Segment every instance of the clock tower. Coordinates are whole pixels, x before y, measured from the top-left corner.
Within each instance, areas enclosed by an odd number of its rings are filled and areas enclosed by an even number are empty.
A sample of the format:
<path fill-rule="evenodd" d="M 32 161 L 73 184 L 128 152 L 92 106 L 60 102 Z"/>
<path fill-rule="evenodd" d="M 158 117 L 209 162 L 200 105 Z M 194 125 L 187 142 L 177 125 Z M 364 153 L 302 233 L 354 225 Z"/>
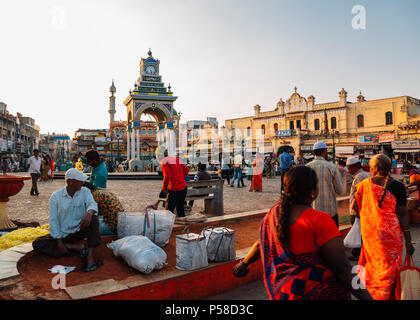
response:
<path fill-rule="evenodd" d="M 129 91 L 129 96 L 125 99 L 124 104 L 127 108 L 127 127 L 129 134 L 129 138 L 131 135 L 131 145 L 126 147 L 131 148 L 131 159 L 140 159 L 139 143 L 140 119 L 142 114 L 148 114 L 155 118 L 159 130 L 170 129 L 177 129 L 180 117 L 173 107 L 173 105 L 177 97 L 173 95 L 170 84 L 166 87 L 162 81 L 162 77 L 159 73 L 160 60 L 154 58 L 150 49 L 149 49 L 147 58 L 141 58 L 140 65 L 140 73 L 139 77 L 134 85 L 134 89 Z"/>

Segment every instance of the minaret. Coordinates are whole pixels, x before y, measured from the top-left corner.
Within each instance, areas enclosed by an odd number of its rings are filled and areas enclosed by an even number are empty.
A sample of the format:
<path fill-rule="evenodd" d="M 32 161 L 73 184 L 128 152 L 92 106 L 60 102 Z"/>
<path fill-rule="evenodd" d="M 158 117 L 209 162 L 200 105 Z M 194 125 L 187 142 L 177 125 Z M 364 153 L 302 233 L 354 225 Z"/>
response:
<path fill-rule="evenodd" d="M 112 81 L 112 84 L 110 88 L 110 92 L 111 94 L 109 104 L 109 111 L 108 111 L 110 115 L 110 122 L 113 122 L 114 120 L 114 116 L 116 112 L 115 105 L 115 96 L 116 88 L 114 84 L 114 78 Z"/>

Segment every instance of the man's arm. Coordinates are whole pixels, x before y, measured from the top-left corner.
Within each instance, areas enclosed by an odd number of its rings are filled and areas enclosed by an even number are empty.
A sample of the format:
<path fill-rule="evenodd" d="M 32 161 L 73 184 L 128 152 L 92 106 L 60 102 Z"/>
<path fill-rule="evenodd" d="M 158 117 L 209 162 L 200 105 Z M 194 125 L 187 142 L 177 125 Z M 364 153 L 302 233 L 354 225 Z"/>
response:
<path fill-rule="evenodd" d="M 341 174 L 336 166 L 335 165 L 332 171 L 333 179 L 334 192 L 335 191 L 338 195 L 342 195 L 345 191 L 345 187 L 343 178 Z"/>
<path fill-rule="evenodd" d="M 189 172 L 189 168 L 184 164 L 182 162 L 181 166 L 184 173 L 184 179 L 186 178 Z"/>
<path fill-rule="evenodd" d="M 163 179 L 162 190 L 165 192 L 167 192 L 168 188 L 168 186 L 170 178 L 170 172 L 168 166 L 167 168 L 167 164 L 161 163 L 161 167 L 162 173 L 164 177 Z"/>
<path fill-rule="evenodd" d="M 51 195 L 50 202 L 49 223 L 49 231 L 52 238 L 57 239 L 62 238 L 60 224 L 58 218 L 58 203 L 53 195 L 52 197 Z"/>
<path fill-rule="evenodd" d="M 90 225 L 91 219 L 93 215 L 98 215 L 98 207 L 90 191 L 88 190 L 84 190 L 85 194 L 84 193 L 85 198 L 85 202 L 86 212 L 85 216 L 81 219 L 80 224 L 80 229 L 84 229 Z"/>

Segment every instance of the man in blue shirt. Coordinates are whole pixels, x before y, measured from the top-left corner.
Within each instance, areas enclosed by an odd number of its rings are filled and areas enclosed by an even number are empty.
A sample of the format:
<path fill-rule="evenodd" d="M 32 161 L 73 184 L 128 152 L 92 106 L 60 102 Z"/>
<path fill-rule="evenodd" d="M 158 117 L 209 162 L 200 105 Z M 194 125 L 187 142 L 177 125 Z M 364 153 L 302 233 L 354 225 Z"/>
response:
<path fill-rule="evenodd" d="M 35 251 L 43 253 L 55 258 L 59 258 L 63 255 L 67 254 L 71 251 L 79 252 L 82 259 L 86 258 L 86 267 L 85 271 L 93 271 L 98 269 L 98 265 L 95 263 L 94 256 L 95 248 L 100 245 L 101 241 L 99 230 L 98 207 L 89 189 L 82 187 L 88 177 L 79 170 L 75 168 L 71 168 L 65 173 L 66 187 L 60 189 L 53 193 L 50 199 L 50 234 L 36 239 L 33 243 L 33 247 Z M 87 239 L 87 245 L 83 244 L 85 236 Z"/>
<path fill-rule="evenodd" d="M 289 152 L 291 148 L 287 146 L 285 146 L 279 158 L 280 160 L 281 180 L 281 188 L 280 193 L 283 189 L 283 179 L 285 174 L 293 165 L 293 158 Z"/>
<path fill-rule="evenodd" d="M 88 150 L 85 155 L 88 165 L 92 167 L 92 170 L 89 181 L 91 183 L 97 188 L 106 189 L 107 185 L 108 171 L 104 161 L 101 161 L 99 154 L 96 150 Z"/>

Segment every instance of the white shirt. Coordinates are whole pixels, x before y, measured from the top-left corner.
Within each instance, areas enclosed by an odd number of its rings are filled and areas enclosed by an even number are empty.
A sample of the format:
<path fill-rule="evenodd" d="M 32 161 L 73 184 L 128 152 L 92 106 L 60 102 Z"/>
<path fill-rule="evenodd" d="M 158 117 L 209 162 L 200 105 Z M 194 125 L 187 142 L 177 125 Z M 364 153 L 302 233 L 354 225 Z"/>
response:
<path fill-rule="evenodd" d="M 242 162 L 243 158 L 241 154 L 239 154 L 235 156 L 234 159 L 234 165 L 238 167 L 241 167 L 242 166 Z"/>
<path fill-rule="evenodd" d="M 40 171 L 42 158 L 38 156 L 38 159 L 35 158 L 35 156 L 31 156 L 28 160 L 29 170 L 30 173 L 35 173 L 40 174 Z"/>
<path fill-rule="evenodd" d="M 66 187 L 64 187 L 54 192 L 50 198 L 50 228 L 49 228 L 51 236 L 55 239 L 61 239 L 66 237 L 67 235 L 75 233 L 80 230 L 80 222 L 86 214 L 88 210 L 94 210 L 97 216 L 98 208 L 97 203 L 95 202 L 90 190 L 87 188 L 83 187 L 78 191 L 72 197 L 68 195 Z"/>

